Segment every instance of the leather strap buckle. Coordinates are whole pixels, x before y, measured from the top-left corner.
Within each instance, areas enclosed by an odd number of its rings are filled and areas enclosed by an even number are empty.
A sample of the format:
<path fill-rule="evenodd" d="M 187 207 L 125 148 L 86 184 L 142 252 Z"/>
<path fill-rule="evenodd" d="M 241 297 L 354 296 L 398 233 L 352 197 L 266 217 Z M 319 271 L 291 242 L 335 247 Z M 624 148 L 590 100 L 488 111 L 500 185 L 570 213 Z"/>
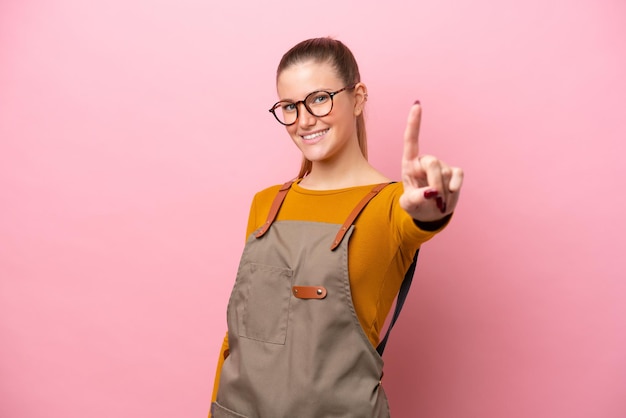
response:
<path fill-rule="evenodd" d="M 323 299 L 327 296 L 327 291 L 325 287 L 321 286 L 292 286 L 292 292 L 295 297 L 301 299 Z"/>

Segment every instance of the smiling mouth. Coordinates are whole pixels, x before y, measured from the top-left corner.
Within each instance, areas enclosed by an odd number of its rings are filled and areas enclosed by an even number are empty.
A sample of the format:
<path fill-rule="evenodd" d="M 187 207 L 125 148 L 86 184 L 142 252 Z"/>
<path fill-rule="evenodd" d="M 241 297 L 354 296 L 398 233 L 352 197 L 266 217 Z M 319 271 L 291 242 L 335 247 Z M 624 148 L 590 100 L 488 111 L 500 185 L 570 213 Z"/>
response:
<path fill-rule="evenodd" d="M 327 133 L 329 129 L 325 129 L 325 130 L 320 131 L 310 134 L 300 136 L 305 140 L 311 140 L 319 137 Z"/>

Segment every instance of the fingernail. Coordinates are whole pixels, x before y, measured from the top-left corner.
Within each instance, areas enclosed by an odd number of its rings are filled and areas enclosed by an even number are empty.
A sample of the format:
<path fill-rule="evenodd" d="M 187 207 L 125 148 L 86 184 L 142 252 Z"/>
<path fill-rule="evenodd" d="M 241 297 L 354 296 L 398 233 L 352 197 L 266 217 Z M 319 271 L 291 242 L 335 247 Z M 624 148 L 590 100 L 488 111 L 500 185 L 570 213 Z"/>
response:
<path fill-rule="evenodd" d="M 418 105 L 421 104 L 420 101 L 421 100 L 415 100 L 414 105 Z"/>
<path fill-rule="evenodd" d="M 441 196 L 437 196 L 436 200 L 436 204 L 438 209 L 443 212 L 444 204 L 445 204 Z"/>
<path fill-rule="evenodd" d="M 429 189 L 424 192 L 424 196 L 426 199 L 430 199 L 438 196 L 438 191 L 434 189 Z"/>

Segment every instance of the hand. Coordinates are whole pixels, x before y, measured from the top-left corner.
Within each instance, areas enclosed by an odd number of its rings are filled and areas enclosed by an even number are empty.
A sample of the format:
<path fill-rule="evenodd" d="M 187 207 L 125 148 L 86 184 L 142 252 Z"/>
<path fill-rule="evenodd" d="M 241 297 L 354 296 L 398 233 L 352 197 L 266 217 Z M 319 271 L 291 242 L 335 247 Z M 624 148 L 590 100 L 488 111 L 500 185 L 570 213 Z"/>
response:
<path fill-rule="evenodd" d="M 452 213 L 457 204 L 463 180 L 463 170 L 457 167 L 452 167 L 433 156 L 427 155 L 419 156 L 419 133 L 422 108 L 417 101 L 412 107 L 410 111 L 404 136 L 404 148 L 402 160 L 402 179 L 404 187 L 404 192 L 400 199 L 400 206 L 409 213 L 413 219 L 423 222 L 436 221 Z"/>

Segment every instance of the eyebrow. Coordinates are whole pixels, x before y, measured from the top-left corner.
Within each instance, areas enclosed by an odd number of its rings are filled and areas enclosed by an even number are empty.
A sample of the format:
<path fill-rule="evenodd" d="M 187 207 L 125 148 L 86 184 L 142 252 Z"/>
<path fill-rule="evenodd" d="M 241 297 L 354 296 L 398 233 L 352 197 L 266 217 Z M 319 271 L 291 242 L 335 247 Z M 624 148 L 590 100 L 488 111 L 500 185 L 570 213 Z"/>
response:
<path fill-rule="evenodd" d="M 319 88 L 314 90 L 313 90 L 306 94 L 301 100 L 303 100 L 309 95 L 316 92 L 332 92 L 336 90 L 333 88 Z M 279 97 L 279 101 L 285 101 L 294 102 L 301 101 L 287 98 L 283 98 L 285 99 Z"/>

